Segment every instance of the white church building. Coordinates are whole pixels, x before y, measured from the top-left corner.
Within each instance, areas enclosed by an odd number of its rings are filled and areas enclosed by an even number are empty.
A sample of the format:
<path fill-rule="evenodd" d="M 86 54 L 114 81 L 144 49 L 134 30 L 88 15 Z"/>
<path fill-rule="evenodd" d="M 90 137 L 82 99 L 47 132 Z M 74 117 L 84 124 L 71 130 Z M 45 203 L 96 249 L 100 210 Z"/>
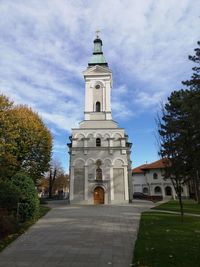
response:
<path fill-rule="evenodd" d="M 85 99 L 84 120 L 80 122 L 79 127 L 72 129 L 72 135 L 68 144 L 70 157 L 70 165 L 69 169 L 70 177 L 70 203 L 93 204 L 108 204 L 127 203 L 132 201 L 132 188 L 131 165 L 130 156 L 132 144 L 128 142 L 128 137 L 123 128 L 119 128 L 117 122 L 112 120 L 111 101 L 112 79 L 112 72 L 109 68 L 102 51 L 102 41 L 97 34 L 94 43 L 94 47 L 93 54 L 88 64 L 87 68 L 83 73 L 85 81 Z"/>

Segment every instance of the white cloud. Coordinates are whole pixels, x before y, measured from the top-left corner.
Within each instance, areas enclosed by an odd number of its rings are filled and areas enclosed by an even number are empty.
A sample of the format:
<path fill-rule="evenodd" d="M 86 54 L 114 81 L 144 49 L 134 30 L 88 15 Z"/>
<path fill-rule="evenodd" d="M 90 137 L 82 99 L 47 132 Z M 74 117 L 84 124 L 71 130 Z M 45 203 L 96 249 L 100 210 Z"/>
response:
<path fill-rule="evenodd" d="M 112 105 L 114 117 L 124 120 L 148 111 L 154 110 L 162 99 L 166 98 L 170 91 L 181 86 L 181 80 L 189 78 L 191 71 L 191 64 L 187 58 L 187 54 L 192 54 L 199 37 L 199 20 L 200 0 L 167 0 L 150 1 L 144 0 L 136 1 L 128 0 L 124 1 L 116 0 L 89 1 L 43 0 L 17 1 L 5 0 L 0 2 L 0 49 L 1 53 L 0 62 L 0 91 L 9 96 L 17 103 L 27 104 L 36 109 L 55 132 L 59 129 L 69 131 L 83 117 L 84 87 L 82 72 L 87 66 L 88 60 L 92 52 L 94 33 L 97 27 L 102 30 L 101 36 L 104 44 L 103 51 L 115 78 L 112 99 Z"/>
<path fill-rule="evenodd" d="M 190 64 L 184 64 L 187 60 L 187 53 L 191 52 L 191 48 L 197 40 L 198 34 L 198 12 L 200 5 L 199 1 L 177 0 L 166 1 L 162 0 L 156 1 L 121 1 L 117 0 L 103 1 L 79 1 L 71 2 L 62 0 L 56 1 L 31 1 L 27 2 L 21 1 L 16 2 L 7 0 L 1 2 L 0 10 L 1 14 L 1 22 L 0 26 L 1 36 L 0 48 L 2 56 L 0 73 L 3 92 L 7 90 L 18 100 L 22 99 L 35 102 L 44 104 L 38 98 L 41 94 L 46 96 L 42 101 L 52 103 L 53 99 L 57 101 L 64 96 L 69 99 L 74 98 L 74 105 L 79 97 L 83 97 L 83 93 L 80 89 L 80 84 L 82 80 L 81 72 L 86 66 L 87 61 L 91 53 L 93 33 L 96 27 L 100 27 L 102 31 L 102 37 L 105 44 L 104 50 L 110 66 L 115 72 L 115 66 L 128 79 L 131 86 L 130 79 L 147 82 L 141 93 L 148 94 L 155 90 L 162 91 L 166 94 L 177 84 L 177 77 L 183 78 L 190 68 Z M 135 88 L 124 88 L 127 94 L 132 95 Z M 122 89 L 114 88 L 119 96 Z M 132 104 L 125 107 L 131 109 Z M 77 91 L 76 84 L 80 83 Z M 122 99 L 118 97 L 118 103 Z"/>
<path fill-rule="evenodd" d="M 157 109 L 157 106 L 161 101 L 163 98 L 163 93 L 162 91 L 160 92 L 152 93 L 142 92 L 138 92 L 137 97 L 134 102 L 139 106 L 142 106 L 144 110 L 145 109 L 152 109 L 152 107 L 156 107 Z"/>

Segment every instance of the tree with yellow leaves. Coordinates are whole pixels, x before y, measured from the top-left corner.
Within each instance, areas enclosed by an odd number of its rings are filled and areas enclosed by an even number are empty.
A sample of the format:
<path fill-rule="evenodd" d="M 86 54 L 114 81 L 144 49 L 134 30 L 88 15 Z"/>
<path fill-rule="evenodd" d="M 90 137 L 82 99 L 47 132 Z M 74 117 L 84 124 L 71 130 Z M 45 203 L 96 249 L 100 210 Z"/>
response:
<path fill-rule="evenodd" d="M 30 108 L 22 105 L 14 105 L 5 95 L 0 95 L 0 179 L 7 180 L 19 171 L 23 171 L 26 173 L 35 181 L 48 170 L 51 157 L 52 143 L 52 137 L 50 132 L 43 122 L 39 115 Z"/>

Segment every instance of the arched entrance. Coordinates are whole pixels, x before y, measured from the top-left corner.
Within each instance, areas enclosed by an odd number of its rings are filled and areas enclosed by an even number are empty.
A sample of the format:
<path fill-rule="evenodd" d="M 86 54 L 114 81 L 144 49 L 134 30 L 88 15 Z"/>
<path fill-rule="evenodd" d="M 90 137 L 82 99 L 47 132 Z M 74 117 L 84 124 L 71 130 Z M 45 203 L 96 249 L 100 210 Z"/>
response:
<path fill-rule="evenodd" d="M 165 188 L 165 192 L 166 196 L 171 196 L 172 194 L 172 190 L 170 186 L 168 186 Z"/>
<path fill-rule="evenodd" d="M 93 192 L 94 198 L 94 204 L 104 204 L 104 189 L 101 187 L 96 187 L 94 190 L 94 194 Z"/>

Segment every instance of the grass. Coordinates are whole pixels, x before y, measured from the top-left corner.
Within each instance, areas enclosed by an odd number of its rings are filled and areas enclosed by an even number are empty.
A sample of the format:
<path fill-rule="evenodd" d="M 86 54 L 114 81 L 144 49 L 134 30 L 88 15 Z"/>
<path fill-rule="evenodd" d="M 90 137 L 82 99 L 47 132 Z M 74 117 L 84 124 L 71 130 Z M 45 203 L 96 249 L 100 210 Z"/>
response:
<path fill-rule="evenodd" d="M 50 209 L 49 207 L 43 206 L 41 204 L 38 217 L 30 220 L 22 224 L 21 223 L 20 229 L 17 233 L 8 235 L 7 237 L 1 240 L 0 241 L 0 251 L 1 251 L 12 242 L 22 234 L 31 226 L 36 223 L 37 220 L 45 215 Z"/>
<path fill-rule="evenodd" d="M 200 204 L 198 204 L 193 200 L 183 200 L 183 207 L 184 213 L 187 213 L 200 214 Z M 178 200 L 172 200 L 166 203 L 165 203 L 153 208 L 154 210 L 158 210 L 173 211 L 180 212 L 180 209 Z"/>
<path fill-rule="evenodd" d="M 138 267 L 200 267 L 200 218 L 192 216 L 184 216 L 184 222 L 181 222 L 181 219 L 179 215 L 163 213 L 158 212 L 145 212 L 142 214 L 138 236 L 135 246 L 133 266 Z"/>

